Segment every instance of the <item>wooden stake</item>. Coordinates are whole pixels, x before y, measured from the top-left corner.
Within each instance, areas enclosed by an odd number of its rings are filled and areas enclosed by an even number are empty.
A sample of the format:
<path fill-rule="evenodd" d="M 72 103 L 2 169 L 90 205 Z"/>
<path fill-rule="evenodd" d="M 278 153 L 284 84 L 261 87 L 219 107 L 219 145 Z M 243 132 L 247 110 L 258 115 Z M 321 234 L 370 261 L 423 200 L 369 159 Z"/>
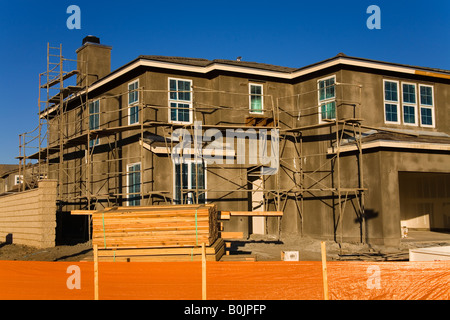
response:
<path fill-rule="evenodd" d="M 326 256 L 326 244 L 323 240 L 321 243 L 321 247 L 322 265 L 323 282 L 324 296 L 324 300 L 329 300 L 328 291 L 327 273 Z"/>
<path fill-rule="evenodd" d="M 206 300 L 206 252 L 205 243 L 202 243 L 202 300 Z"/>
<path fill-rule="evenodd" d="M 93 245 L 94 253 L 94 298 L 95 300 L 99 300 L 98 287 L 98 245 L 96 244 Z"/>

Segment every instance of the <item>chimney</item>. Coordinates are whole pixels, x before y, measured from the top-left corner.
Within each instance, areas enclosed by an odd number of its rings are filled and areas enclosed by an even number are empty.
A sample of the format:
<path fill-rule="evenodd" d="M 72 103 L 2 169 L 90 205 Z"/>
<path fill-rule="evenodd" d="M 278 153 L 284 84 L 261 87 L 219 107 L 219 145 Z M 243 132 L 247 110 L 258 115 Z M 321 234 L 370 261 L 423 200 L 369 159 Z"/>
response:
<path fill-rule="evenodd" d="M 77 78 L 77 85 L 82 86 L 82 87 L 91 85 L 92 83 L 105 76 L 111 72 L 111 51 L 112 47 L 100 44 L 100 38 L 90 35 L 84 38 L 82 42 L 82 46 L 76 50 L 77 56 L 77 68 L 80 72 Z"/>

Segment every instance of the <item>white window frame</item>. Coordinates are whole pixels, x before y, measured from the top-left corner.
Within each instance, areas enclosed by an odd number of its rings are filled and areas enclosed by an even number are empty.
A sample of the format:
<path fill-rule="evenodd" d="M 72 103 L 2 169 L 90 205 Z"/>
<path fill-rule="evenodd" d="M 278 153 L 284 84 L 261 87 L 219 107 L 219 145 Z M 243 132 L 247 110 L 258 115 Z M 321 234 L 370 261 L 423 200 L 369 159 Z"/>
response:
<path fill-rule="evenodd" d="M 90 110 L 90 104 L 93 103 L 98 102 L 98 113 L 94 113 L 91 115 L 98 115 L 98 123 L 99 125 L 97 129 L 101 128 L 100 127 L 100 112 L 101 108 L 100 99 L 96 99 L 96 100 L 89 102 L 88 116 L 89 121 L 88 125 L 89 125 L 89 130 L 96 130 L 90 128 L 91 125 L 90 120 L 91 113 Z M 100 144 L 100 138 L 98 137 L 94 139 L 91 139 L 89 142 L 89 147 L 91 147 L 96 146 Z"/>
<path fill-rule="evenodd" d="M 332 75 L 317 80 L 317 85 L 318 111 L 319 123 L 325 123 L 327 122 L 322 119 L 322 105 L 327 104 L 333 102 L 335 102 L 335 117 L 332 119 L 325 119 L 328 120 L 335 120 L 337 115 L 336 94 L 336 75 Z M 334 79 L 334 83 L 335 89 L 333 98 L 325 98 L 324 100 L 320 100 L 320 89 L 319 85 L 321 81 L 325 81 L 332 78 Z"/>
<path fill-rule="evenodd" d="M 406 82 L 401 82 L 401 93 L 400 91 L 401 96 L 402 106 L 401 110 L 402 118 L 402 123 L 405 125 L 414 126 L 418 126 L 418 106 L 417 108 L 418 103 L 417 98 L 418 98 L 417 91 L 417 85 L 416 83 Z M 405 102 L 404 99 L 404 90 L 403 85 L 412 85 L 414 86 L 415 94 L 415 104 L 409 102 Z M 415 122 L 413 123 L 409 123 L 405 121 L 405 115 L 404 108 L 405 106 L 414 108 L 414 116 Z"/>
<path fill-rule="evenodd" d="M 193 98 L 193 90 L 192 92 L 193 81 L 192 79 L 174 78 L 169 77 L 168 80 L 168 115 L 169 123 L 182 124 L 192 124 L 193 122 L 193 108 L 192 104 Z M 176 100 L 172 99 L 171 100 L 170 92 L 171 94 L 170 87 L 170 82 L 171 80 L 180 81 L 185 81 L 190 83 L 190 100 L 178 100 L 178 97 Z M 179 103 L 188 104 L 189 106 L 189 121 L 185 121 L 173 120 L 171 118 L 171 103 Z M 178 91 L 178 84 L 177 86 L 177 93 Z M 178 113 L 178 108 L 177 111 Z"/>
<path fill-rule="evenodd" d="M 131 187 L 129 179 L 130 177 L 130 167 L 137 165 L 141 166 L 140 167 L 140 171 L 139 169 L 140 175 L 140 179 L 139 184 L 141 189 L 143 187 L 142 182 L 143 177 L 142 176 L 142 166 L 141 162 L 137 162 L 135 163 L 127 164 L 126 177 L 127 199 L 128 198 L 130 197 L 130 187 Z M 131 201 L 129 200 L 125 202 L 127 206 L 131 206 Z M 132 197 L 138 196 L 136 195 L 132 195 Z M 140 199 L 140 203 L 141 205 L 141 201 L 144 199 Z M 134 171 L 132 172 L 136 172 L 138 171 Z"/>
<path fill-rule="evenodd" d="M 383 95 L 383 104 L 384 122 L 387 124 L 401 124 L 402 114 L 400 111 L 400 101 L 401 97 L 399 96 L 403 93 L 400 90 L 400 85 L 399 81 L 386 79 L 383 79 L 383 85 L 382 89 Z M 392 82 L 397 84 L 397 101 L 390 100 L 386 100 L 385 85 L 386 82 Z M 397 121 L 388 121 L 386 117 L 386 104 L 396 105 L 397 113 Z"/>
<path fill-rule="evenodd" d="M 178 164 L 187 164 L 188 170 L 188 185 L 192 186 L 191 187 L 191 189 L 195 188 L 196 187 L 192 185 L 192 164 L 195 163 L 202 163 L 202 159 L 180 159 L 182 160 L 177 163 L 175 161 L 171 162 L 173 163 L 173 199 L 175 202 L 176 192 L 176 169 L 175 165 Z M 204 171 L 204 188 L 206 191 L 207 187 L 207 165 L 206 161 L 203 161 Z M 205 203 L 207 203 L 207 193 L 205 190 L 204 194 L 205 198 Z M 184 199 L 176 199 L 181 201 Z M 180 194 L 183 195 L 183 193 Z"/>
<path fill-rule="evenodd" d="M 130 85 L 137 83 L 137 90 L 139 89 L 139 79 L 137 79 L 133 81 L 128 83 L 127 85 L 127 89 L 128 95 L 127 93 L 128 111 L 128 125 L 139 123 L 139 105 L 138 107 L 139 101 L 139 91 L 137 91 L 137 97 L 137 101 L 132 102 L 130 103 L 129 99 Z M 137 107 L 137 109 L 138 121 L 136 122 L 131 123 L 131 110 L 133 107 Z"/>
<path fill-rule="evenodd" d="M 18 185 L 22 182 L 20 181 L 23 181 L 23 175 L 15 175 L 14 178 L 14 185 Z"/>
<path fill-rule="evenodd" d="M 419 84 L 418 87 L 418 99 L 419 111 L 418 111 L 420 119 L 420 123 L 421 127 L 430 128 L 435 128 L 435 102 L 434 87 L 433 85 Z M 432 105 L 424 105 L 421 103 L 420 90 L 421 87 L 429 87 L 431 88 L 432 100 Z M 423 124 L 422 121 L 422 115 L 421 110 L 422 108 L 429 109 L 431 110 L 432 120 L 432 125 Z"/>
<path fill-rule="evenodd" d="M 260 114 L 258 115 L 264 114 L 264 88 L 263 84 L 255 83 L 249 83 L 248 89 L 249 97 L 249 113 L 252 114 Z M 252 86 L 256 86 L 261 88 L 261 95 L 260 93 L 261 99 L 261 111 L 252 111 L 251 100 L 252 95 L 251 90 Z"/>

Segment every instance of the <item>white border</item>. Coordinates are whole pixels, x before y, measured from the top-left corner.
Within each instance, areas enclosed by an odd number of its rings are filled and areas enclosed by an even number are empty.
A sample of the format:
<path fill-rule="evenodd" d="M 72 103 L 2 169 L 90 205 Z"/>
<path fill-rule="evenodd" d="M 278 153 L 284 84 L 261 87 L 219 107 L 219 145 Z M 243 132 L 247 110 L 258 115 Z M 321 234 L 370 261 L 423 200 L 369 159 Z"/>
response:
<path fill-rule="evenodd" d="M 207 190 L 207 163 L 201 159 L 183 159 L 183 157 L 181 157 L 180 165 L 183 164 L 188 164 L 188 184 L 192 184 L 192 168 L 191 164 L 194 163 L 203 163 L 204 169 L 204 189 Z M 172 166 L 173 172 L 172 176 L 173 186 L 173 201 L 175 201 L 176 193 L 176 181 L 175 176 L 176 174 L 175 163 L 176 162 L 172 161 Z M 208 200 L 207 193 L 205 190 L 205 202 L 206 204 Z M 191 186 L 192 190 L 194 186 Z M 178 199 L 181 200 L 182 202 L 182 199 Z"/>
<path fill-rule="evenodd" d="M 95 130 L 100 129 L 101 111 L 100 113 L 101 107 L 101 99 L 97 99 L 90 102 L 89 103 L 88 117 L 89 121 L 88 125 L 90 128 L 90 114 L 91 116 L 90 109 L 90 104 L 98 101 L 98 113 L 93 113 L 93 115 L 98 114 L 99 120 L 99 127 L 96 129 L 90 129 L 89 127 L 89 130 Z M 100 138 L 98 137 L 94 139 L 91 139 L 89 142 L 89 148 L 91 148 L 100 144 Z M 93 141 L 94 141 L 93 145 L 91 147 L 90 142 Z"/>
<path fill-rule="evenodd" d="M 400 109 L 400 96 L 401 94 L 400 89 L 400 85 L 399 81 L 395 80 L 383 79 L 383 85 L 382 89 L 383 99 L 383 106 L 384 122 L 387 124 L 401 124 L 402 114 L 401 110 Z M 386 101 L 385 90 L 385 83 L 387 82 L 393 82 L 397 84 L 397 101 L 387 100 Z M 389 104 L 396 105 L 397 109 L 397 121 L 387 121 L 386 116 L 386 104 Z"/>
<path fill-rule="evenodd" d="M 168 82 L 167 80 L 168 88 L 168 121 L 169 123 L 182 124 L 192 124 L 193 122 L 193 108 L 192 104 L 193 98 L 193 93 L 192 88 L 193 84 L 193 80 L 191 79 L 176 78 L 168 77 Z M 189 101 L 185 100 L 172 100 L 170 97 L 170 80 L 183 81 L 191 82 L 190 83 L 190 99 Z M 189 105 L 189 121 L 180 121 L 176 120 L 176 121 L 171 120 L 171 105 L 170 107 L 171 102 L 176 103 L 184 103 Z M 178 89 L 178 83 L 177 85 L 177 91 Z"/>
<path fill-rule="evenodd" d="M 257 114 L 259 115 L 264 114 L 264 87 L 262 84 L 254 83 L 249 83 L 248 87 L 249 99 L 249 113 L 252 114 Z M 251 90 L 251 86 L 257 86 L 261 88 L 261 106 L 262 108 L 260 112 L 252 111 L 251 106 L 251 97 L 252 95 Z"/>
<path fill-rule="evenodd" d="M 435 123 L 435 102 L 434 87 L 433 85 L 419 84 L 418 87 L 418 106 L 420 121 L 420 126 L 426 128 L 435 128 L 436 124 Z M 420 99 L 420 87 L 431 87 L 432 97 L 432 105 L 422 105 Z M 422 108 L 426 108 L 431 109 L 432 115 L 432 123 L 434 124 L 430 125 L 422 124 L 421 109 Z"/>
<path fill-rule="evenodd" d="M 14 175 L 14 185 L 19 185 L 23 180 L 23 175 Z M 19 178 L 19 181 L 16 180 Z"/>
<path fill-rule="evenodd" d="M 138 93 L 137 101 L 136 101 L 131 104 L 130 105 L 129 99 L 129 95 L 130 91 L 129 86 L 132 84 L 137 83 L 137 90 L 139 87 L 139 78 L 127 84 L 127 96 L 128 114 L 128 125 L 139 123 L 140 118 L 139 111 L 139 106 L 138 109 L 138 121 L 133 123 L 130 123 L 131 119 L 131 107 L 135 107 L 138 103 L 139 105 L 139 90 Z"/>
<path fill-rule="evenodd" d="M 127 198 L 131 197 L 130 196 L 130 189 L 129 176 L 130 172 L 129 168 L 132 166 L 139 164 L 140 165 L 140 169 L 139 172 L 141 173 L 142 171 L 142 164 L 141 162 L 137 162 L 135 163 L 127 164 L 127 169 L 126 182 L 127 194 Z M 141 188 L 143 187 L 142 180 L 143 179 L 142 175 L 140 175 L 140 183 L 139 183 Z M 130 206 L 130 202 L 128 199 L 126 202 L 126 206 Z M 140 199 L 141 203 L 143 200 L 144 199 Z M 134 171 L 132 172 L 136 172 L 138 171 Z M 137 195 L 132 195 L 135 196 Z"/>
<path fill-rule="evenodd" d="M 402 122 L 404 125 L 411 126 L 418 126 L 418 102 L 417 97 L 418 99 L 417 90 L 417 85 L 416 83 L 406 82 L 401 82 L 401 92 L 400 90 L 401 96 L 401 102 L 402 102 L 401 106 Z M 414 86 L 415 94 L 415 99 L 416 103 L 415 104 L 409 103 L 404 102 L 403 87 L 404 84 L 408 85 L 412 85 Z M 404 110 L 404 106 L 414 107 L 414 118 L 415 122 L 413 123 L 409 123 L 405 122 L 405 118 L 404 117 L 405 115 Z"/>
<path fill-rule="evenodd" d="M 333 119 L 326 119 L 329 120 L 335 120 L 337 115 L 336 93 L 336 74 L 329 76 L 317 80 L 317 86 L 318 116 L 318 123 L 325 123 L 325 121 L 322 121 L 321 110 L 322 105 L 325 104 L 335 101 L 335 118 Z M 319 84 L 321 81 L 325 81 L 332 78 L 334 78 L 334 96 L 333 98 L 329 98 L 321 101 L 320 98 L 320 89 Z M 326 86 L 324 89 L 326 90 Z"/>

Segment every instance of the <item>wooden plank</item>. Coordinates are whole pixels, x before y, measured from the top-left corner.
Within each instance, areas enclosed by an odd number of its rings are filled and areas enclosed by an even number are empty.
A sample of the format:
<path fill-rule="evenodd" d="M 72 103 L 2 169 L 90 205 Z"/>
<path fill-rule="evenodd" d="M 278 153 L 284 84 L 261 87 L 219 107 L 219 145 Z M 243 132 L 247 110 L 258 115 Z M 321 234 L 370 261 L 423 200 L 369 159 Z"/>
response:
<path fill-rule="evenodd" d="M 329 300 L 328 291 L 327 271 L 326 258 L 326 244 L 323 240 L 321 243 L 321 253 L 322 265 L 323 285 L 324 296 L 324 300 Z"/>
<path fill-rule="evenodd" d="M 71 215 L 93 215 L 91 214 L 98 212 L 95 210 L 72 210 L 71 213 Z"/>
<path fill-rule="evenodd" d="M 190 247 L 180 248 L 153 248 L 131 249 L 104 249 L 100 248 L 99 253 L 98 252 L 99 257 L 109 257 L 140 256 L 152 256 L 175 255 L 201 255 L 201 247 Z M 210 246 L 206 246 L 206 255 L 215 255 L 221 248 L 224 244 L 223 239 L 219 238 Z"/>
<path fill-rule="evenodd" d="M 205 243 L 202 243 L 202 300 L 206 300 L 206 254 Z"/>
<path fill-rule="evenodd" d="M 243 237 L 243 232 L 225 232 L 221 231 L 220 233 L 220 237 L 226 239 L 242 239 Z"/>
<path fill-rule="evenodd" d="M 123 249 L 111 250 L 98 248 L 99 261 L 131 262 L 158 261 L 200 261 L 202 258 L 202 247 L 189 247 L 184 249 L 176 248 L 152 249 L 145 248 L 141 249 Z M 224 254 L 225 248 L 223 239 L 218 238 L 212 246 L 205 246 L 205 255 L 207 261 L 219 261 Z"/>
<path fill-rule="evenodd" d="M 98 247 L 95 243 L 93 247 L 94 251 L 94 300 L 99 300 L 99 288 L 98 269 Z"/>
<path fill-rule="evenodd" d="M 283 216 L 283 211 L 230 211 L 230 215 L 233 216 Z"/>
<path fill-rule="evenodd" d="M 218 216 L 218 219 L 221 220 L 229 220 L 230 218 L 230 211 L 221 211 Z"/>

